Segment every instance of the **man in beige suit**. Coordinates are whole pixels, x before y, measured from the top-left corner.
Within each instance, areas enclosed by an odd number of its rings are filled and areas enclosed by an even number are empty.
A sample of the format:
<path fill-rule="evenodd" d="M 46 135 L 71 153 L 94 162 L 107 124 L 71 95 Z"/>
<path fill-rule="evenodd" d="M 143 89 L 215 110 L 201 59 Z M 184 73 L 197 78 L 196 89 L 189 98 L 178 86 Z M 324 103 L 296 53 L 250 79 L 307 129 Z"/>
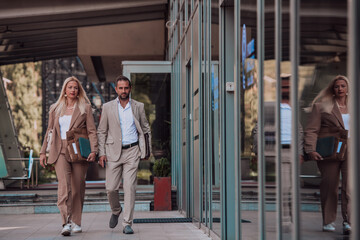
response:
<path fill-rule="evenodd" d="M 291 195 L 292 191 L 292 174 L 291 170 L 293 161 L 291 153 L 291 130 L 292 121 L 290 101 L 290 76 L 284 76 L 282 79 L 282 89 L 280 108 L 280 119 L 279 119 L 281 127 L 280 135 L 281 153 L 281 189 L 283 198 L 282 199 L 282 217 L 281 221 L 282 225 L 282 231 L 286 233 L 290 232 L 292 227 Z M 264 102 L 265 121 L 264 125 L 265 143 L 264 154 L 266 163 L 275 163 L 276 152 L 275 151 L 276 143 L 275 134 L 276 130 L 275 115 L 276 102 Z M 298 147 L 300 164 L 302 164 L 304 160 L 303 155 L 303 128 L 299 122 L 298 129 Z M 253 149 L 256 154 L 257 152 L 258 128 L 257 123 L 253 131 L 253 138 L 254 136 Z"/>
<path fill-rule="evenodd" d="M 121 178 L 123 178 L 124 200 L 123 229 L 123 233 L 128 234 L 133 234 L 132 226 L 134 208 L 138 166 L 140 159 L 144 159 L 149 157 L 151 150 L 151 136 L 150 127 L 145 115 L 144 104 L 136 101 L 129 97 L 131 90 L 131 83 L 129 79 L 123 76 L 119 76 L 116 80 L 116 91 L 119 97 L 103 105 L 101 119 L 98 128 L 99 154 L 99 164 L 104 168 L 106 163 L 106 187 L 108 198 L 112 212 L 109 224 L 109 228 L 113 228 L 117 225 L 119 216 L 122 210 L 119 200 L 119 196 L 118 192 Z"/>

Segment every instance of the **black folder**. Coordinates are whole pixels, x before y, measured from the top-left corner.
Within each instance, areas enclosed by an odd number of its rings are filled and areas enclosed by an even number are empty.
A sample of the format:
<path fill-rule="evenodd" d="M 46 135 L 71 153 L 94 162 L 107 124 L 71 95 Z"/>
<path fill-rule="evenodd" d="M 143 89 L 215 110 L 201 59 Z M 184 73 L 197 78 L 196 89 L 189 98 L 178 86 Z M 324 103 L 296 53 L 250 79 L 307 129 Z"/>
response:
<path fill-rule="evenodd" d="M 328 136 L 330 137 L 318 138 L 316 148 L 316 152 L 318 152 L 322 157 L 326 157 L 330 156 L 334 153 L 335 147 L 336 138 L 333 136 Z"/>

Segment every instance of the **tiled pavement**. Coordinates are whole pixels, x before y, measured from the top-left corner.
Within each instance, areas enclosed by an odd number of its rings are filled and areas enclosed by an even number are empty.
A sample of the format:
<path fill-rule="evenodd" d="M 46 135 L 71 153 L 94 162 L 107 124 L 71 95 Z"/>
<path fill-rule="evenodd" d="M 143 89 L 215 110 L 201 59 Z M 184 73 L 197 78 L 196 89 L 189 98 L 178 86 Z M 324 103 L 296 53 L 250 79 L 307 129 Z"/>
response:
<path fill-rule="evenodd" d="M 112 229 L 108 227 L 109 220 L 111 212 L 101 212 L 99 213 L 84 213 L 82 223 L 83 233 L 72 234 L 70 238 L 73 240 L 79 239 L 94 240 L 111 240 L 115 239 L 148 240 L 206 240 L 210 239 L 202 230 L 197 228 L 194 224 L 190 223 L 139 223 L 133 225 L 134 235 L 126 235 L 122 233 L 122 228 L 120 222 L 116 228 Z M 61 229 L 60 214 L 26 214 L 22 215 L 0 215 L 0 240 L 38 240 L 65 239 L 60 233 Z M 183 217 L 178 211 L 171 211 L 169 212 L 135 212 L 135 218 L 176 218 Z"/>
<path fill-rule="evenodd" d="M 83 219 L 82 223 L 83 233 L 71 235 L 71 239 L 101 240 L 114 239 L 157 240 L 169 239 L 176 240 L 194 240 L 211 239 L 203 231 L 191 223 L 137 223 L 132 226 L 136 234 L 130 235 L 123 234 L 120 224 L 114 230 L 107 227 L 111 212 L 107 211 L 101 211 L 99 212 L 89 212 L 83 213 Z M 61 228 L 61 222 L 59 213 L 41 214 L 25 214 L 26 211 L 21 214 L 14 214 L 16 211 L 9 214 L 4 214 L 4 210 L 0 216 L 0 240 L 35 240 L 64 239 L 60 234 Z M 301 225 L 301 239 L 328 240 L 348 240 L 350 236 L 343 236 L 341 230 L 341 214 L 339 205 L 336 223 L 337 225 L 336 232 L 332 233 L 326 233 L 321 231 L 322 220 L 320 211 L 315 207 L 301 213 L 300 219 Z M 258 212 L 253 208 L 249 208 L 242 211 L 242 218 L 251 221 L 251 223 L 242 223 L 242 239 L 247 240 L 255 240 L 259 239 L 258 223 Z M 160 212 L 150 211 L 135 211 L 134 216 L 135 219 L 144 218 L 179 218 L 184 217 L 177 211 Z M 277 239 L 276 228 L 276 214 L 273 210 L 266 212 L 266 239 L 269 240 Z M 219 233 L 222 224 L 214 221 L 212 228 Z M 283 236 L 284 240 L 291 240 L 291 231 Z M 18 192 L 10 191 L 2 191 L 1 194 L 19 194 Z M 43 191 L 42 194 L 56 194 L 55 190 Z M 35 190 L 20 193 L 35 194 L 40 194 L 40 192 Z M 95 193 L 100 190 L 95 189 L 87 189 L 87 193 Z M 213 212 L 213 217 L 220 218 L 220 212 Z M 150 189 L 143 189 L 144 192 Z M 233 240 L 229 238 L 225 240 Z M 312 204 L 315 206 L 319 204 Z"/>
<path fill-rule="evenodd" d="M 201 229 L 197 228 L 193 223 L 137 223 L 132 226 L 135 232 L 133 235 L 126 235 L 122 233 L 122 229 L 120 223 L 114 230 L 107 227 L 111 212 L 99 212 L 97 213 L 84 213 L 82 225 L 83 233 L 72 234 L 69 239 L 104 240 L 122 239 L 137 240 L 205 240 L 211 239 Z M 61 222 L 59 214 L 38 214 L 8 215 L 4 214 L 0 216 L 0 240 L 38 240 L 65 239 L 60 235 L 61 227 Z M 332 233 L 326 233 L 321 231 L 321 214 L 317 212 L 303 212 L 301 215 L 301 239 L 322 240 L 348 240 L 350 236 L 343 236 L 341 230 L 341 215 L 338 211 L 338 217 L 336 222 L 337 226 L 336 232 Z M 251 223 L 242 223 L 242 239 L 247 240 L 255 240 L 259 239 L 258 228 L 258 215 L 257 211 L 242 211 L 242 218 L 251 221 Z M 150 211 L 152 212 L 135 212 L 135 218 L 176 218 L 183 217 L 178 211 L 158 212 Z M 271 240 L 276 239 L 275 218 L 275 212 L 266 212 L 266 239 Z M 291 240 L 291 233 L 286 233 L 283 237 L 284 240 Z M 215 224 L 214 229 L 219 228 L 221 224 Z"/>

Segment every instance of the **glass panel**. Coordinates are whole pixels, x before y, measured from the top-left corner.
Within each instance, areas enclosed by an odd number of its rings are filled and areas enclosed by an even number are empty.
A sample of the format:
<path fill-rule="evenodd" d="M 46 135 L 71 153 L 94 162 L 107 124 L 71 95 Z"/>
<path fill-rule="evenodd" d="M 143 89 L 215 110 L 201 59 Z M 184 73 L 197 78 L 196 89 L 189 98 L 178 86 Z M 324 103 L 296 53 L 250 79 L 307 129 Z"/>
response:
<path fill-rule="evenodd" d="M 207 14 L 206 9 L 207 2 L 205 1 L 198 4 L 202 4 L 202 17 L 202 21 L 201 28 L 202 26 L 201 39 L 202 54 L 201 59 L 201 73 L 200 86 L 202 95 L 200 96 L 202 100 L 202 120 L 203 124 L 201 125 L 202 129 L 203 137 L 203 144 L 202 149 L 203 155 L 201 168 L 202 170 L 202 223 L 208 225 L 209 216 L 208 211 L 209 207 L 208 190 L 208 173 L 207 169 L 208 163 L 208 150 L 207 152 L 208 147 L 207 143 L 208 133 L 208 129 L 209 127 L 207 123 L 208 117 L 207 104 L 208 100 L 207 99 L 206 76 L 206 72 L 205 67 L 206 69 L 205 59 L 207 52 L 207 48 L 208 40 L 206 34 L 207 30 L 206 19 Z"/>
<path fill-rule="evenodd" d="M 289 1 L 283 1 L 282 10 L 282 56 L 280 78 L 281 76 L 281 102 L 280 111 L 281 117 L 280 121 L 281 135 L 281 173 L 282 209 L 282 230 L 283 238 L 290 238 L 291 234 L 293 221 L 292 217 L 294 214 L 292 210 L 292 165 L 293 161 L 291 153 L 291 124 L 292 115 L 291 117 L 290 88 L 291 67 L 290 56 L 290 44 L 289 37 L 290 31 L 289 27 L 290 23 L 290 16 L 289 12 L 283 10 L 289 8 Z M 275 67 L 268 66 L 269 71 L 275 71 Z M 273 97 L 274 101 L 276 97 Z M 276 91 L 274 87 L 274 92 Z"/>
<path fill-rule="evenodd" d="M 220 164 L 219 160 L 220 136 L 219 132 L 220 128 L 219 121 L 219 85 L 218 64 L 212 64 L 211 85 L 211 107 L 212 129 L 212 143 L 211 141 L 212 149 L 212 160 L 211 164 L 212 172 L 212 194 L 211 198 L 212 218 L 212 230 L 220 236 L 221 236 L 221 213 L 220 190 Z"/>
<path fill-rule="evenodd" d="M 171 127 L 171 112 L 170 89 L 170 73 L 131 73 L 132 91 L 131 98 L 144 103 L 146 115 L 151 127 L 152 137 L 152 150 L 153 158 L 146 161 L 140 161 L 138 173 L 138 184 L 144 185 L 153 184 L 152 167 L 155 159 L 166 158 L 171 162 L 171 133 L 170 135 Z"/>
<path fill-rule="evenodd" d="M 336 75 L 346 75 L 347 63 L 347 6 L 346 2 L 301 2 L 300 15 L 300 62 L 298 70 L 298 84 L 299 110 L 299 125 L 305 130 L 304 143 L 305 147 L 309 142 L 306 129 L 312 115 L 307 112 L 309 106 L 320 91 L 326 88 Z M 241 112 L 243 116 L 241 134 L 242 138 L 242 186 L 248 190 L 243 192 L 243 201 L 255 198 L 248 193 L 257 191 L 257 138 L 256 129 L 258 110 L 258 98 L 257 93 L 258 81 L 256 77 L 257 65 L 255 52 L 257 27 L 256 22 L 256 4 L 252 1 L 242 1 L 241 18 L 242 28 L 242 91 Z M 264 87 L 264 112 L 265 120 L 264 125 L 266 174 L 266 239 L 276 239 L 275 232 L 268 230 L 276 227 L 277 222 L 269 219 L 275 219 L 276 214 L 275 181 L 277 177 L 275 173 L 275 107 L 276 91 L 274 34 L 274 1 L 265 1 L 265 34 Z M 291 154 L 291 107 L 290 84 L 291 74 L 290 49 L 291 43 L 289 38 L 290 28 L 289 1 L 283 1 L 282 30 L 281 97 L 281 165 L 282 215 L 283 239 L 290 239 L 293 222 L 292 201 L 292 177 L 291 173 L 294 160 Z M 301 214 L 301 219 L 313 219 L 309 221 L 301 221 L 301 232 L 302 238 L 307 239 L 316 236 L 326 221 L 322 219 L 323 215 L 317 211 L 321 209 L 320 190 L 321 175 L 316 161 L 309 161 L 301 164 L 301 204 L 300 209 L 305 209 Z M 337 214 L 335 221 L 337 226 L 336 231 L 342 232 L 342 221 L 348 221 L 348 198 L 344 191 L 342 195 L 327 196 L 323 199 L 342 199 L 343 214 Z M 250 211 L 242 211 L 242 218 L 250 220 L 257 225 L 258 221 Z M 257 230 L 253 228 L 248 228 L 243 225 L 243 237 L 247 238 Z M 340 179 L 342 186 L 346 186 L 347 175 L 342 176 L 339 170 Z M 319 166 L 328 166 L 326 162 L 321 162 Z M 303 154 L 301 145 L 299 147 L 299 154 Z M 333 193 L 339 186 L 335 183 Z M 335 213 L 339 211 L 335 208 L 330 210 Z M 299 128 L 299 137 L 301 137 L 301 128 Z M 243 203 L 243 209 L 249 202 Z M 314 222 L 319 223 L 315 227 Z M 246 10 L 243 6 L 247 6 Z"/>
<path fill-rule="evenodd" d="M 194 138 L 193 142 L 194 154 L 193 166 L 194 176 L 193 188 L 194 198 L 193 205 L 194 203 L 194 208 L 193 217 L 194 221 L 201 221 L 201 203 L 202 195 L 200 191 L 202 182 L 202 176 L 201 172 L 203 168 L 200 164 L 202 162 L 201 158 L 203 153 L 203 148 L 200 143 L 202 138 L 200 135 L 202 130 L 201 130 L 203 123 L 201 113 L 201 108 L 200 103 L 201 99 L 200 92 L 200 86 L 202 85 L 202 81 L 200 78 L 200 64 L 201 60 L 199 58 L 199 26 L 199 13 L 198 8 L 195 11 L 193 21 L 191 22 L 193 29 L 193 45 L 192 43 L 193 51 L 193 58 L 191 62 L 192 66 L 193 88 L 193 130 Z"/>
<path fill-rule="evenodd" d="M 276 151 L 275 147 L 276 141 L 276 121 L 275 116 L 276 110 L 276 92 L 275 59 L 275 33 L 274 22 L 275 16 L 274 1 L 265 1 L 264 32 L 264 57 L 264 74 L 263 78 L 264 90 L 264 107 L 263 111 L 264 117 L 264 123 L 265 151 L 264 149 L 265 165 L 265 212 L 266 235 L 267 239 L 276 239 L 276 232 L 270 231 L 270 229 L 276 228 L 278 223 L 276 208 L 277 199 L 275 194 L 277 190 L 276 185 L 277 177 L 275 173 L 276 169 Z M 286 164 L 283 157 L 281 164 L 282 171 L 281 176 L 282 178 L 281 183 L 288 186 L 291 185 L 290 173 L 291 167 L 287 160 Z M 288 219 L 282 219 L 288 223 L 291 223 L 290 216 L 291 205 L 289 203 L 289 186 L 286 190 L 282 188 L 283 192 L 287 197 L 287 203 L 283 205 L 283 215 Z M 283 239 L 290 239 L 290 236 Z M 291 128 L 287 128 L 288 131 L 292 129 Z M 270 219 L 274 219 L 276 221 L 271 221 Z M 291 226 L 286 226 L 290 229 Z"/>
<path fill-rule="evenodd" d="M 201 127 L 202 127 L 203 137 L 203 146 L 202 148 L 203 156 L 201 168 L 202 174 L 202 215 L 203 213 L 202 223 L 207 224 L 208 222 L 208 190 L 207 186 L 208 181 L 207 174 L 207 162 L 206 162 L 208 155 L 206 149 L 207 151 L 207 139 L 207 127 L 208 127 L 206 123 L 207 117 L 206 100 L 205 76 L 204 71 L 204 64 L 202 64 L 201 85 L 203 89 L 203 93 L 201 97 L 203 105 L 204 105 L 202 113 L 202 117 L 203 123 Z"/>
<path fill-rule="evenodd" d="M 181 20 L 178 20 L 176 26 L 177 40 L 178 45 L 180 43 L 181 35 Z"/>
<path fill-rule="evenodd" d="M 305 150 L 310 151 L 311 134 L 306 129 L 312 126 L 307 123 L 315 118 L 315 114 L 311 114 L 310 104 L 320 92 L 328 87 L 337 75 L 347 75 L 347 47 L 348 43 L 347 26 L 348 21 L 347 16 L 347 5 L 348 1 L 315 1 L 311 2 L 301 3 L 300 10 L 300 65 L 298 69 L 299 73 L 299 95 L 301 104 L 300 109 L 304 109 L 309 111 L 299 110 L 300 119 L 305 130 L 304 139 Z M 343 225 L 343 221 L 349 221 L 348 217 L 350 209 L 349 198 L 349 193 L 347 187 L 347 166 L 348 158 L 344 162 L 338 163 L 307 161 L 301 166 L 301 173 L 304 177 L 301 179 L 302 187 L 301 191 L 302 195 L 301 201 L 303 205 L 311 206 L 321 210 L 321 206 L 333 202 L 339 202 L 332 207 L 327 207 L 325 212 L 322 215 L 320 210 L 314 213 L 314 210 L 310 211 L 302 211 L 302 219 L 313 219 L 310 221 L 302 221 L 302 227 L 303 239 L 309 239 L 314 237 L 318 231 L 322 231 L 323 224 L 327 224 L 334 221 L 336 225 L 336 232 L 342 235 Z M 330 108 L 333 110 L 321 110 L 323 113 L 327 111 L 331 115 L 339 109 L 341 113 L 347 113 L 346 100 L 347 96 L 339 97 L 336 92 L 332 92 L 327 96 L 334 100 L 339 101 L 339 105 L 344 105 L 344 108 L 337 108 L 332 104 Z M 330 174 L 324 169 L 330 169 L 331 163 L 337 166 L 335 171 Z M 327 127 L 322 123 L 318 132 L 323 132 Z M 325 106 L 324 99 L 318 101 L 321 106 Z M 321 122 L 323 123 L 324 114 L 321 114 Z M 314 226 L 310 223 L 315 221 L 318 223 Z M 324 185 L 328 187 L 325 192 Z M 343 239 L 349 239 L 348 235 Z M 320 186 L 321 176 L 323 179 Z M 330 87 L 331 91 L 334 89 Z"/>
<path fill-rule="evenodd" d="M 219 20 L 218 22 L 219 14 L 219 0 L 212 0 L 211 9 L 211 58 L 213 62 L 210 69 L 211 73 L 211 110 L 210 114 L 212 124 L 211 129 L 212 133 L 211 134 L 212 138 L 211 147 L 212 151 L 211 174 L 212 177 L 211 182 L 212 192 L 211 196 L 212 224 L 212 230 L 219 236 L 221 236 L 221 213 L 220 190 L 220 159 L 219 155 L 220 143 L 220 129 L 219 120 L 220 116 L 219 109 L 219 67 L 218 63 L 219 57 Z"/>
<path fill-rule="evenodd" d="M 190 21 L 190 18 L 193 10 L 192 8 L 193 4 L 193 0 L 187 0 L 187 20 Z"/>
<path fill-rule="evenodd" d="M 247 210 L 241 210 L 241 219 L 253 222 L 250 228 L 247 222 L 242 224 L 242 238 L 247 239 L 258 239 L 258 226 L 259 222 L 258 215 L 258 184 L 257 179 L 258 175 L 257 142 L 257 135 L 254 134 L 257 125 L 258 103 L 258 86 L 256 69 L 257 65 L 256 56 L 256 30 L 257 24 L 256 1 L 246 0 L 241 2 L 240 8 L 241 26 L 241 76 L 242 80 L 241 85 L 241 97 L 240 101 L 241 125 L 240 131 L 241 139 L 241 175 L 242 181 L 241 185 L 242 197 L 242 208 Z"/>
<path fill-rule="evenodd" d="M 181 12 L 180 21 L 181 25 L 180 23 L 181 31 L 181 35 L 180 39 L 182 38 L 185 32 L 186 23 L 185 12 L 185 6 L 183 5 Z"/>

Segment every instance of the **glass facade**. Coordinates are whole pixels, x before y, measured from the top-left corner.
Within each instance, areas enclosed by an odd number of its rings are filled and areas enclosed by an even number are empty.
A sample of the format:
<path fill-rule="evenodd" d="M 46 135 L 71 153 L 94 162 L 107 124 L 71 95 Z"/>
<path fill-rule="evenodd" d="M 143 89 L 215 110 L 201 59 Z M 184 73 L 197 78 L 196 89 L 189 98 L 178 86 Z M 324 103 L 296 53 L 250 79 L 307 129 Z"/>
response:
<path fill-rule="evenodd" d="M 171 136 L 170 132 L 171 126 L 170 115 L 171 111 L 170 92 L 170 73 L 132 73 L 130 77 L 133 87 L 131 97 L 143 103 L 145 107 L 145 111 L 148 115 L 147 116 L 151 129 L 152 135 L 152 153 L 155 159 L 167 158 L 170 162 L 171 156 Z M 138 184 L 142 185 L 153 184 L 152 174 L 152 169 L 153 161 L 140 161 L 139 168 L 137 176 L 138 180 Z"/>
<path fill-rule="evenodd" d="M 87 73 L 103 83 L 84 85 L 98 111 L 102 103 L 116 96 L 112 84 L 105 83 L 106 77 L 121 70 L 133 83 L 132 97 L 144 103 L 153 134 L 153 159 L 140 163 L 138 178 L 140 185 L 151 185 L 152 160 L 164 157 L 171 161 L 172 186 L 177 195 L 176 205 L 184 216 L 192 218 L 193 223 L 214 239 L 289 239 L 348 238 L 342 235 L 343 220 L 353 225 L 351 239 L 360 239 L 359 189 L 357 185 L 360 180 L 359 141 L 360 72 L 360 1 L 318 0 L 169 0 L 165 1 L 124 1 L 116 8 L 111 5 L 85 7 L 77 10 L 64 3 L 60 11 L 49 18 L 47 5 L 37 4 L 35 8 L 23 6 L 17 15 L 10 3 L 8 17 L 3 18 L 1 64 L 78 55 L 84 59 L 85 69 L 94 69 Z M 346 138 L 347 150 L 346 160 L 330 163 L 339 166 L 326 178 L 324 170 L 326 161 L 310 161 L 308 157 L 314 158 L 314 148 L 306 150 L 309 132 L 319 136 L 320 129 L 314 130 L 312 102 L 323 92 L 331 101 L 331 105 L 320 105 L 321 113 L 350 131 L 351 138 Z M 150 53 L 123 53 L 119 46 L 102 43 L 95 47 L 82 43 L 78 37 L 82 30 L 95 30 L 91 26 L 139 24 L 126 33 L 139 29 L 142 41 L 144 26 L 153 20 L 158 32 L 150 36 L 160 36 L 161 41 L 146 41 L 140 44 L 136 40 L 129 52 L 150 43 Z M 58 64 L 64 65 L 61 73 L 53 72 L 50 62 L 44 62 L 43 75 L 48 77 L 51 91 L 59 87 L 56 76 L 62 78 L 74 67 L 84 68 L 78 60 L 66 67 L 61 60 Z M 54 24 L 70 36 L 65 42 L 57 40 L 43 47 L 38 44 L 53 33 Z M 337 75 L 349 77 L 348 92 L 336 92 L 330 84 Z M 163 59 L 157 63 L 123 61 L 121 67 L 117 59 Z M 65 10 L 76 13 L 79 21 L 72 21 L 73 25 L 64 19 Z M 89 176 L 95 176 L 92 180 L 104 179 L 104 170 L 98 171 L 96 167 Z M 325 202 L 331 197 L 333 201 L 330 217 L 326 219 Z M 336 231 L 331 235 L 321 235 L 323 230 L 331 229 L 336 222 Z M 342 203 L 350 192 L 352 206 Z M 32 38 L 34 30 L 45 38 Z M 32 45 L 39 50 L 33 57 Z M 37 16 L 30 12 L 42 8 Z M 84 49 L 100 51 L 81 53 Z M 331 180 L 332 188 L 323 185 Z M 315 126 L 325 123 L 322 118 Z M 149 7 L 146 2 L 158 5 Z M 335 98 L 345 100 L 339 103 Z M 347 216 L 352 212 L 351 221 Z M 97 121 L 100 112 L 96 111 Z M 346 122 L 347 112 L 350 120 Z M 323 91 L 329 86 L 329 92 Z"/>
<path fill-rule="evenodd" d="M 321 179 L 320 171 L 315 161 L 303 161 L 303 143 L 304 131 L 308 128 L 309 107 L 316 96 L 338 75 L 348 75 L 349 19 L 347 15 L 349 7 L 347 2 L 331 1 L 290 1 L 286 0 L 256 1 L 198 1 L 170 1 L 170 20 L 178 24 L 168 28 L 168 57 L 172 64 L 172 99 L 174 110 L 172 117 L 177 119 L 172 126 L 173 140 L 178 142 L 172 148 L 172 158 L 175 164 L 173 184 L 178 190 L 178 205 L 185 215 L 190 217 L 212 237 L 225 239 L 310 239 L 318 236 L 317 230 L 321 231 L 323 226 L 319 192 Z M 318 215 L 318 226 L 303 220 L 311 217 Z M 336 221 L 341 228 L 342 219 L 339 213 Z"/>

